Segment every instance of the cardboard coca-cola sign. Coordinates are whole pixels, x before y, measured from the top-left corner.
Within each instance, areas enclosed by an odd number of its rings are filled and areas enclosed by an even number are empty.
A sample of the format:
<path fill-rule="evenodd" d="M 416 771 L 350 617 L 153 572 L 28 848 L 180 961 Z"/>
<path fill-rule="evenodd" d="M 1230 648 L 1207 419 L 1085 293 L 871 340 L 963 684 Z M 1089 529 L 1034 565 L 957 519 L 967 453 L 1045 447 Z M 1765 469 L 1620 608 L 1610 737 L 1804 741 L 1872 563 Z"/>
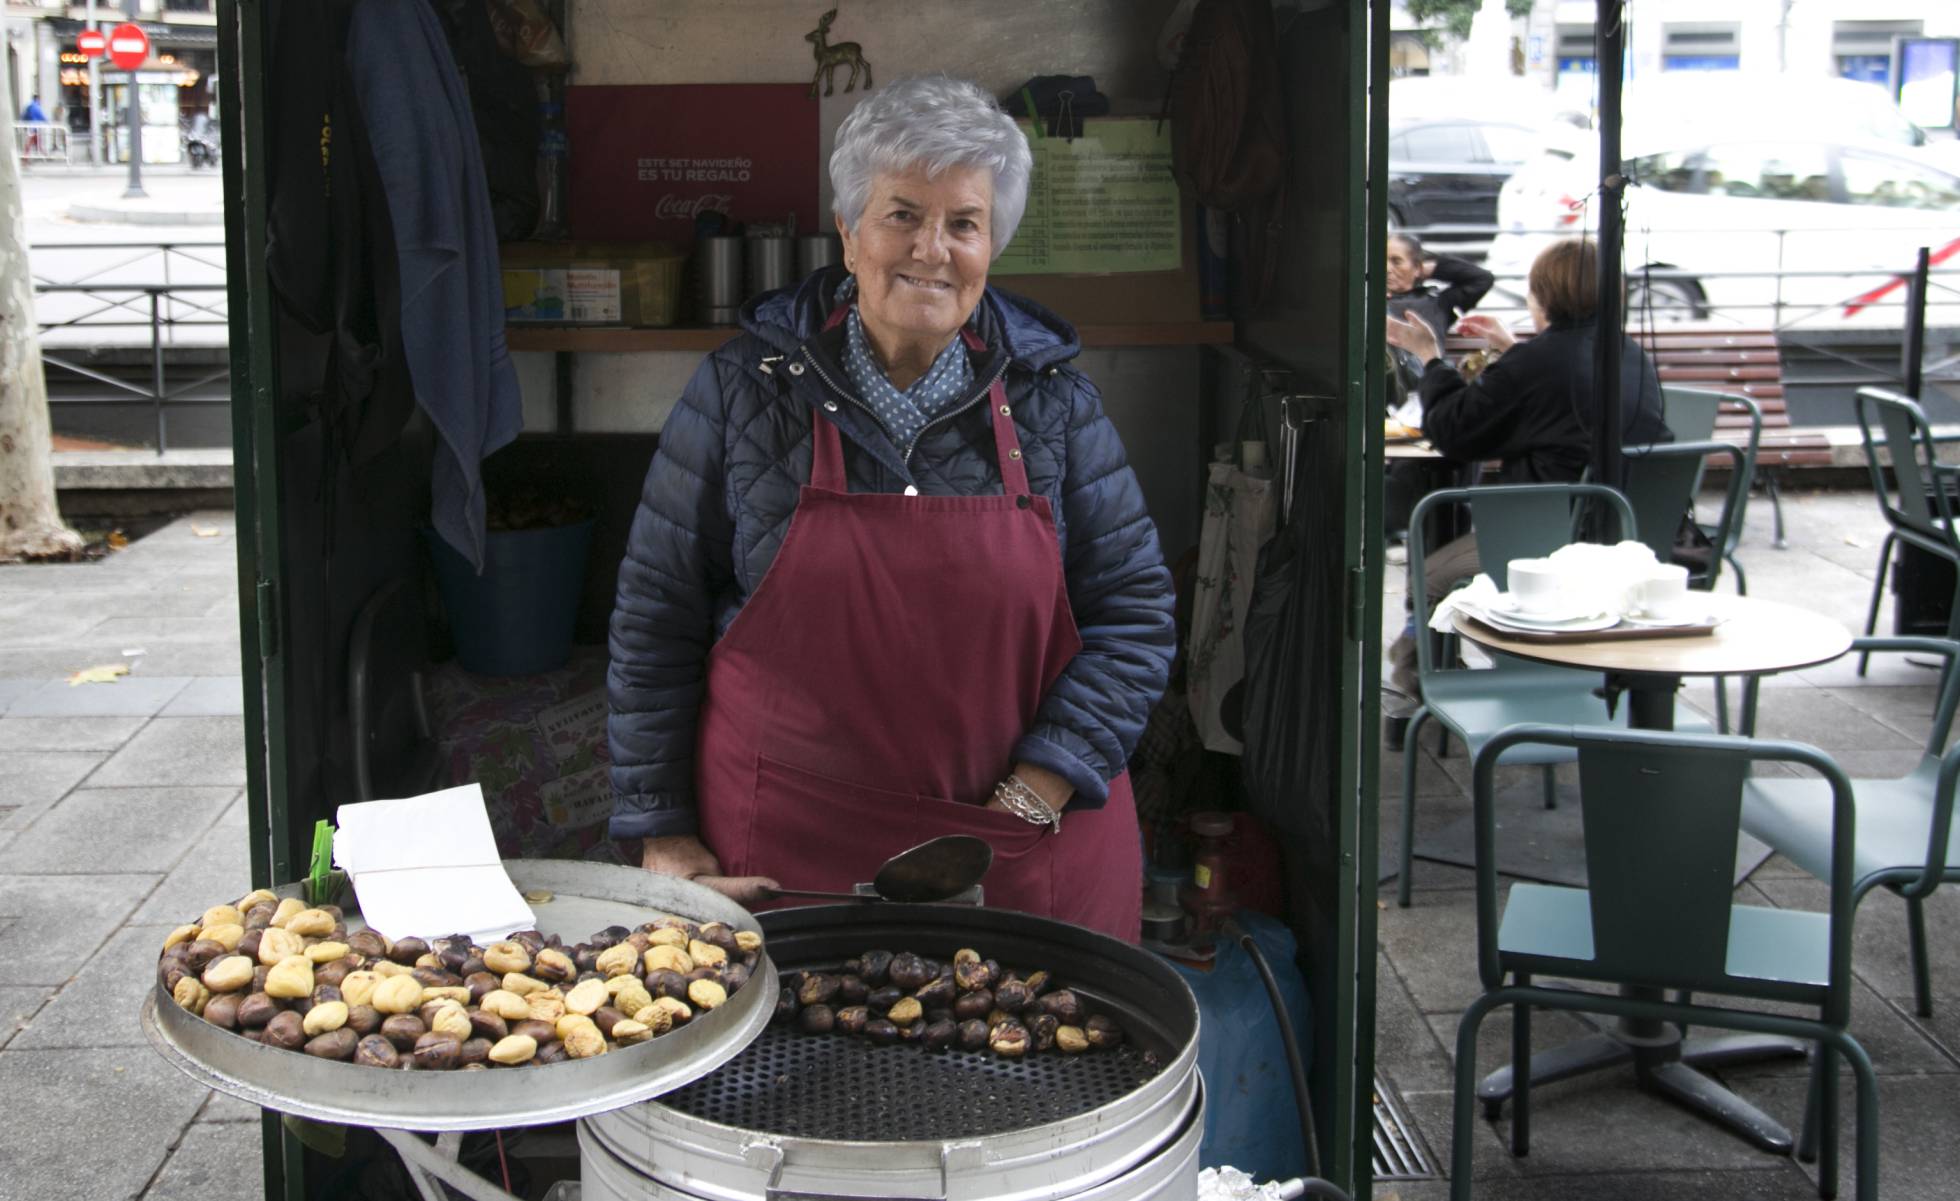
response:
<path fill-rule="evenodd" d="M 566 114 L 569 139 L 569 212 L 573 235 L 579 239 L 689 241 L 698 214 L 717 211 L 736 221 L 781 221 L 793 215 L 799 232 L 818 229 L 819 131 L 817 102 L 809 98 L 806 84 L 575 86 L 567 89 Z"/>

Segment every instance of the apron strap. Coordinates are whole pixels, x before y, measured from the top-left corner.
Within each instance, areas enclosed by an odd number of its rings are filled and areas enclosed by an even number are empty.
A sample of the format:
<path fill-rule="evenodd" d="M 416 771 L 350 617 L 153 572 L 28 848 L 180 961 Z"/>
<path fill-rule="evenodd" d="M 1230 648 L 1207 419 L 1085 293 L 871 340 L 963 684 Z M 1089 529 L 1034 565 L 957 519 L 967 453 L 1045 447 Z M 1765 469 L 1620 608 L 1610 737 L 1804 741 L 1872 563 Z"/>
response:
<path fill-rule="evenodd" d="M 989 387 L 988 402 L 1004 496 L 1029 495 L 1030 488 L 1018 436 L 1012 421 L 1003 380 L 998 378 Z M 843 463 L 841 436 L 835 425 L 818 410 L 813 409 L 811 487 L 840 493 L 848 491 Z M 850 306 L 846 302 L 835 307 L 824 322 L 824 331 L 833 330 L 845 320 Z M 976 352 L 985 350 L 985 342 L 969 328 L 962 328 L 961 335 L 969 349 Z"/>

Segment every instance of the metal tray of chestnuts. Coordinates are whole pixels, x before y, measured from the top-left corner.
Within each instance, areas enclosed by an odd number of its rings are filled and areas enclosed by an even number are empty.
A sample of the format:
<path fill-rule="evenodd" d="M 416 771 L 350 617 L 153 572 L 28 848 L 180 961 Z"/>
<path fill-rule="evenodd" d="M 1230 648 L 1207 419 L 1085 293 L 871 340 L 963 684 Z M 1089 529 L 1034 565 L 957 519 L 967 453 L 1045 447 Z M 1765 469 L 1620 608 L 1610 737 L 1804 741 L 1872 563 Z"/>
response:
<path fill-rule="evenodd" d="M 156 983 L 143 1002 L 141 1020 L 146 1035 L 157 1052 L 200 1084 L 268 1109 L 336 1124 L 423 1131 L 477 1130 L 555 1123 L 613 1110 L 666 1093 L 711 1072 L 741 1052 L 770 1022 L 781 986 L 764 944 L 745 983 L 721 1004 L 654 1038 L 587 1059 L 493 1071 L 402 1071 L 324 1059 L 252 1041 L 193 1014 Z M 724 923 L 737 931 L 761 932 L 755 917 L 714 891 L 680 879 L 632 868 L 572 861 L 508 860 L 504 866 L 516 887 L 533 899 L 538 931 L 574 942 L 611 926 L 634 926 L 663 917 Z M 272 890 L 281 897 L 301 895 L 298 884 Z M 362 929 L 357 912 L 347 912 L 348 931 Z"/>

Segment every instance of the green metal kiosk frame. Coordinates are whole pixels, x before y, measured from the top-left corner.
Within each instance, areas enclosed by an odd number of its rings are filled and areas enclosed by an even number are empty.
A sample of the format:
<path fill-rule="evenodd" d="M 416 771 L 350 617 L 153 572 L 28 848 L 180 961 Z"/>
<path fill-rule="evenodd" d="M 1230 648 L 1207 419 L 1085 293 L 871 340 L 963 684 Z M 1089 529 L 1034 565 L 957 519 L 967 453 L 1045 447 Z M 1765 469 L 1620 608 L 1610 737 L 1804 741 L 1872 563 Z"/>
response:
<path fill-rule="evenodd" d="M 1273 296 L 1254 312 L 1235 304 L 1237 351 L 1291 373 L 1296 413 L 1323 425 L 1302 447 L 1297 475 L 1321 481 L 1319 522 L 1329 531 L 1328 599 L 1341 613 L 1320 627 L 1339 640 L 1336 674 L 1315 707 L 1339 751 L 1317 778 L 1293 782 L 1301 804 L 1325 805 L 1337 846 L 1284 848 L 1290 869 L 1307 862 L 1332 865 L 1314 878 L 1289 880 L 1304 900 L 1294 916 L 1315 1008 L 1312 1081 L 1325 1176 L 1365 1199 L 1371 1190 L 1377 866 L 1378 702 L 1382 567 L 1379 521 L 1384 393 L 1383 282 L 1373 265 L 1384 261 L 1389 0 L 1280 0 L 1276 4 L 1291 156 Z M 303 812 L 293 780 L 314 766 L 296 761 L 294 731 L 321 719 L 295 691 L 294 647 L 312 644 L 296 631 L 289 579 L 289 532 L 279 498 L 297 413 L 280 403 L 279 351 L 267 260 L 267 108 L 280 83 L 268 73 L 269 8 L 286 0 L 218 0 L 218 22 L 231 332 L 230 344 L 242 671 L 248 703 L 244 719 L 253 884 L 259 887 L 303 875 L 314 822 L 329 813 Z M 265 1186 L 268 1199 L 309 1197 L 305 1151 L 276 1115 L 265 1120 Z M 1012 37 L 1006 18 L 993 11 L 1002 39 Z"/>

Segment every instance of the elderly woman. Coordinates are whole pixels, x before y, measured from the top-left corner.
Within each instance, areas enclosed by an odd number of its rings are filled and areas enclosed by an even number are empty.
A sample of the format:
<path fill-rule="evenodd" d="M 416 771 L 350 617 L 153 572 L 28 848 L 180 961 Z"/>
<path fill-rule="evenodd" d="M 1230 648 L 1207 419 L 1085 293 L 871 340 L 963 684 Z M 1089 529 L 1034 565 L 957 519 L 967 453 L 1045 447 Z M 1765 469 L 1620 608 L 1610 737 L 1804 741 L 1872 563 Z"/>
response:
<path fill-rule="evenodd" d="M 845 264 L 748 304 L 742 334 L 703 363 L 665 426 L 631 533 L 611 629 L 610 720 L 615 837 L 644 839 L 643 866 L 698 880 L 752 905 L 776 886 L 848 890 L 896 852 L 943 833 L 977 834 L 995 849 L 985 899 L 1135 940 L 1140 926 L 1139 832 L 1124 765 L 1165 682 L 1173 646 L 1171 583 L 1138 486 L 1095 388 L 1071 363 L 1080 345 L 1069 325 L 1032 303 L 988 287 L 987 274 L 1023 214 L 1032 159 L 1020 132 L 988 95 L 969 83 L 938 77 L 899 81 L 863 100 L 839 128 L 830 167 Z"/>

